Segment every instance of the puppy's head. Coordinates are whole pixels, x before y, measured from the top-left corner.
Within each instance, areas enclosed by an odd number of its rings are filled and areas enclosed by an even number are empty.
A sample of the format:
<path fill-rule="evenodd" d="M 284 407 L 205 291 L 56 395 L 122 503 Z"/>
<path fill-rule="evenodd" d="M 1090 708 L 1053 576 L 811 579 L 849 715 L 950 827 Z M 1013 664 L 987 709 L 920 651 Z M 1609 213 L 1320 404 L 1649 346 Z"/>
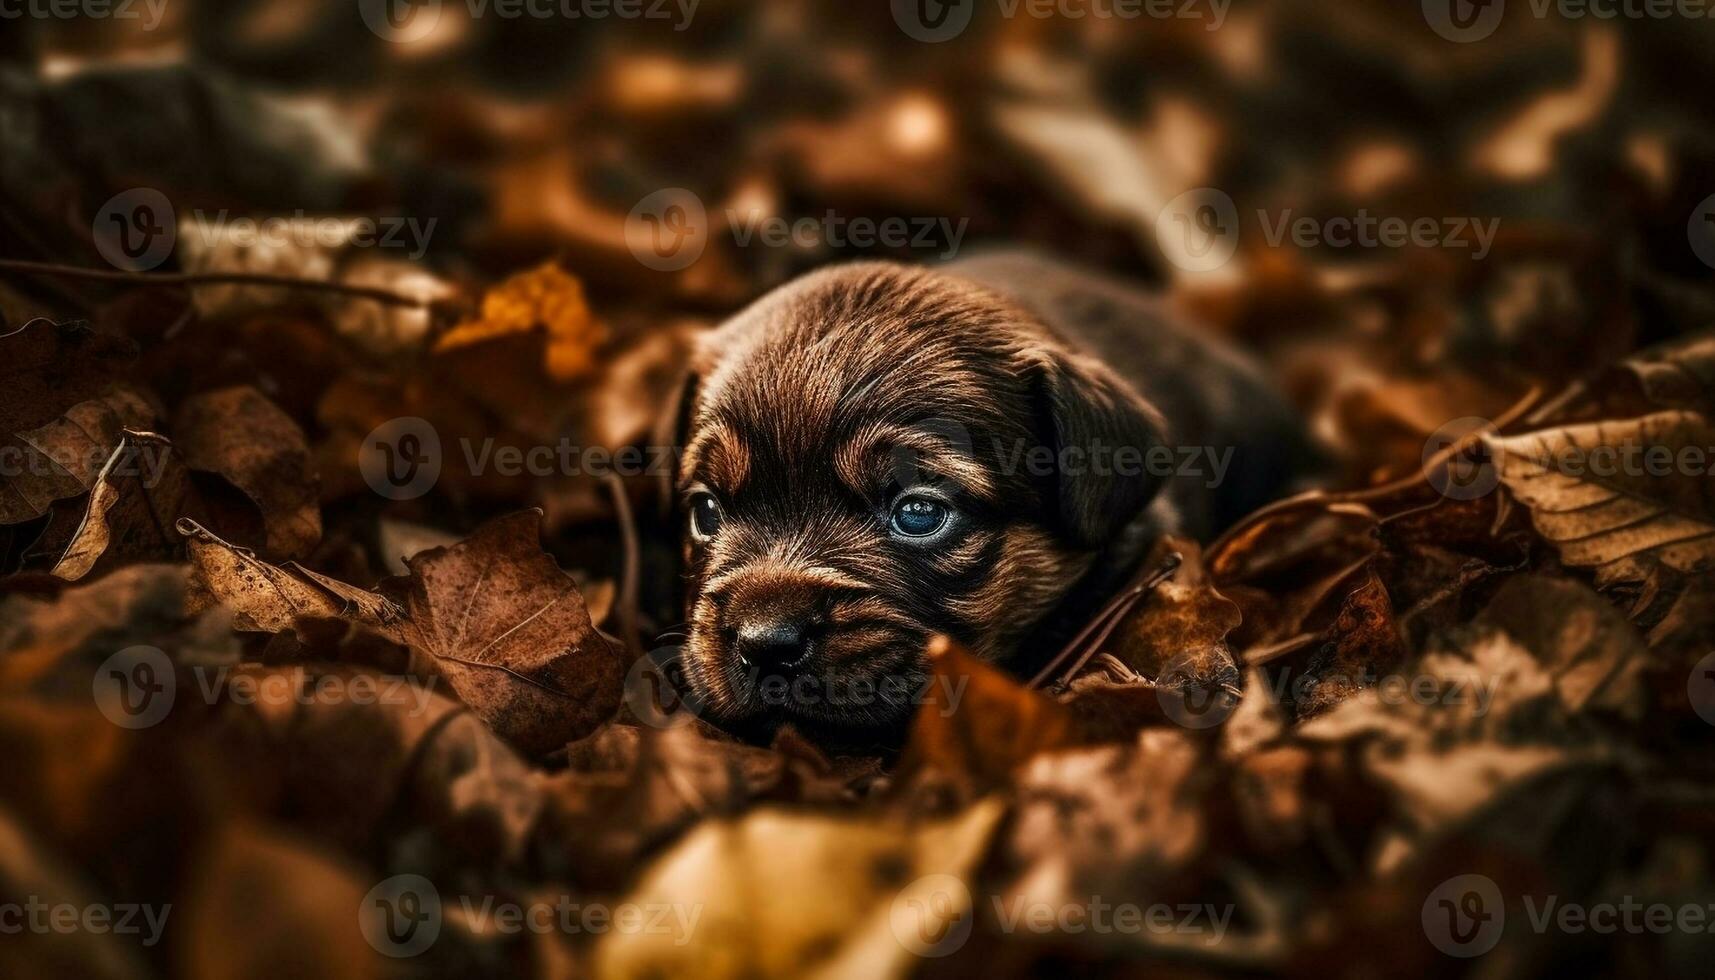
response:
<path fill-rule="evenodd" d="M 882 263 L 861 263 L 813 273 L 768 295 L 706 338 L 678 410 L 683 449 L 675 481 L 683 505 L 689 578 L 686 674 L 711 721 L 762 735 L 785 720 L 825 740 L 889 740 L 909 716 L 925 681 L 924 641 L 939 631 L 990 657 L 1005 657 L 1057 605 L 1106 543 L 1146 505 L 1157 488 L 1145 477 L 1120 475 L 1072 450 L 1147 449 L 1161 440 L 1159 418 L 1137 395 L 1099 364 L 1073 355 L 1029 314 L 998 295 L 946 273 Z"/>

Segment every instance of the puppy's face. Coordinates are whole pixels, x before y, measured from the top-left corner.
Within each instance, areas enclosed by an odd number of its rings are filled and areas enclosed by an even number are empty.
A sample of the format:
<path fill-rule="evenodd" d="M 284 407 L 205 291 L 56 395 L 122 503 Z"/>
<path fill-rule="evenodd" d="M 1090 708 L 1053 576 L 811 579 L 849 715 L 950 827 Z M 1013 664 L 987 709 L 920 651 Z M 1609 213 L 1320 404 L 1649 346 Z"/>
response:
<path fill-rule="evenodd" d="M 1147 447 L 1160 437 L 1149 407 L 1103 369 L 1066 352 L 1026 313 L 993 294 L 943 273 L 867 262 L 813 274 L 769 295 L 709 337 L 680 409 L 684 449 L 677 475 L 689 576 L 686 672 L 707 718 L 761 737 L 786 720 L 825 742 L 891 741 L 912 712 L 926 682 L 925 642 L 934 632 L 947 633 L 985 656 L 1004 657 L 1046 616 L 1087 568 L 1103 541 L 1138 513 L 1155 489 L 1139 480 L 1030 464 L 1070 444 Z"/>

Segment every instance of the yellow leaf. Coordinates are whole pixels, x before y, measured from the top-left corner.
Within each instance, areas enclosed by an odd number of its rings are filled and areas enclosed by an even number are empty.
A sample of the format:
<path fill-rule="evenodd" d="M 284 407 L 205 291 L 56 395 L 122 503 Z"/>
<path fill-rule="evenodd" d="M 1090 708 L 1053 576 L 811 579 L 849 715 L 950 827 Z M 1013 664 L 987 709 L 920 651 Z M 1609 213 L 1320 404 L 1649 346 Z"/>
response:
<path fill-rule="evenodd" d="M 589 308 L 582 282 L 551 261 L 534 269 L 511 277 L 485 294 L 480 317 L 459 324 L 439 338 L 434 349 L 441 352 L 539 328 L 545 330 L 547 338 L 545 365 L 548 375 L 558 381 L 570 381 L 587 375 L 594 366 L 593 353 L 605 338 L 605 329 Z"/>

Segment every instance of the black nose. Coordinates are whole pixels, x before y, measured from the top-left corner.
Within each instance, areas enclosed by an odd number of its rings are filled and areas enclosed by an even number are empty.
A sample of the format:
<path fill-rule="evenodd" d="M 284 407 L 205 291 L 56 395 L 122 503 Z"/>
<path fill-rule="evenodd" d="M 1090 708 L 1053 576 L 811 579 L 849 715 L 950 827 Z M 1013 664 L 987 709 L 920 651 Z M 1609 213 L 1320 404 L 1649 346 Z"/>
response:
<path fill-rule="evenodd" d="M 807 656 L 809 649 L 809 639 L 802 624 L 790 621 L 773 620 L 747 622 L 739 626 L 733 639 L 733 649 L 747 666 L 768 670 L 790 669 L 800 664 Z"/>

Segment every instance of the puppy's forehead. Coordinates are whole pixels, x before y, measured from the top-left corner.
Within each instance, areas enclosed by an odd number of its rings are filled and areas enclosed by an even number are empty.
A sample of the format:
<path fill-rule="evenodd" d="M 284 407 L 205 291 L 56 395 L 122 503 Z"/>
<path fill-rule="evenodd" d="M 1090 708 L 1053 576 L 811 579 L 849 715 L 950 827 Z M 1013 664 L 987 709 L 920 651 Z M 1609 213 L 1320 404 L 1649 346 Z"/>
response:
<path fill-rule="evenodd" d="M 1028 396 L 1017 366 L 1027 338 L 1013 310 L 978 288 L 931 271 L 881 263 L 863 263 L 814 274 L 765 297 L 710 337 L 714 364 L 699 392 L 687 470 L 706 464 L 729 477 L 756 467 L 781 467 L 790 472 L 827 471 L 839 455 L 860 455 L 866 446 L 882 448 L 909 429 L 937 433 L 982 431 L 1014 436 L 1029 426 L 1021 416 Z"/>

